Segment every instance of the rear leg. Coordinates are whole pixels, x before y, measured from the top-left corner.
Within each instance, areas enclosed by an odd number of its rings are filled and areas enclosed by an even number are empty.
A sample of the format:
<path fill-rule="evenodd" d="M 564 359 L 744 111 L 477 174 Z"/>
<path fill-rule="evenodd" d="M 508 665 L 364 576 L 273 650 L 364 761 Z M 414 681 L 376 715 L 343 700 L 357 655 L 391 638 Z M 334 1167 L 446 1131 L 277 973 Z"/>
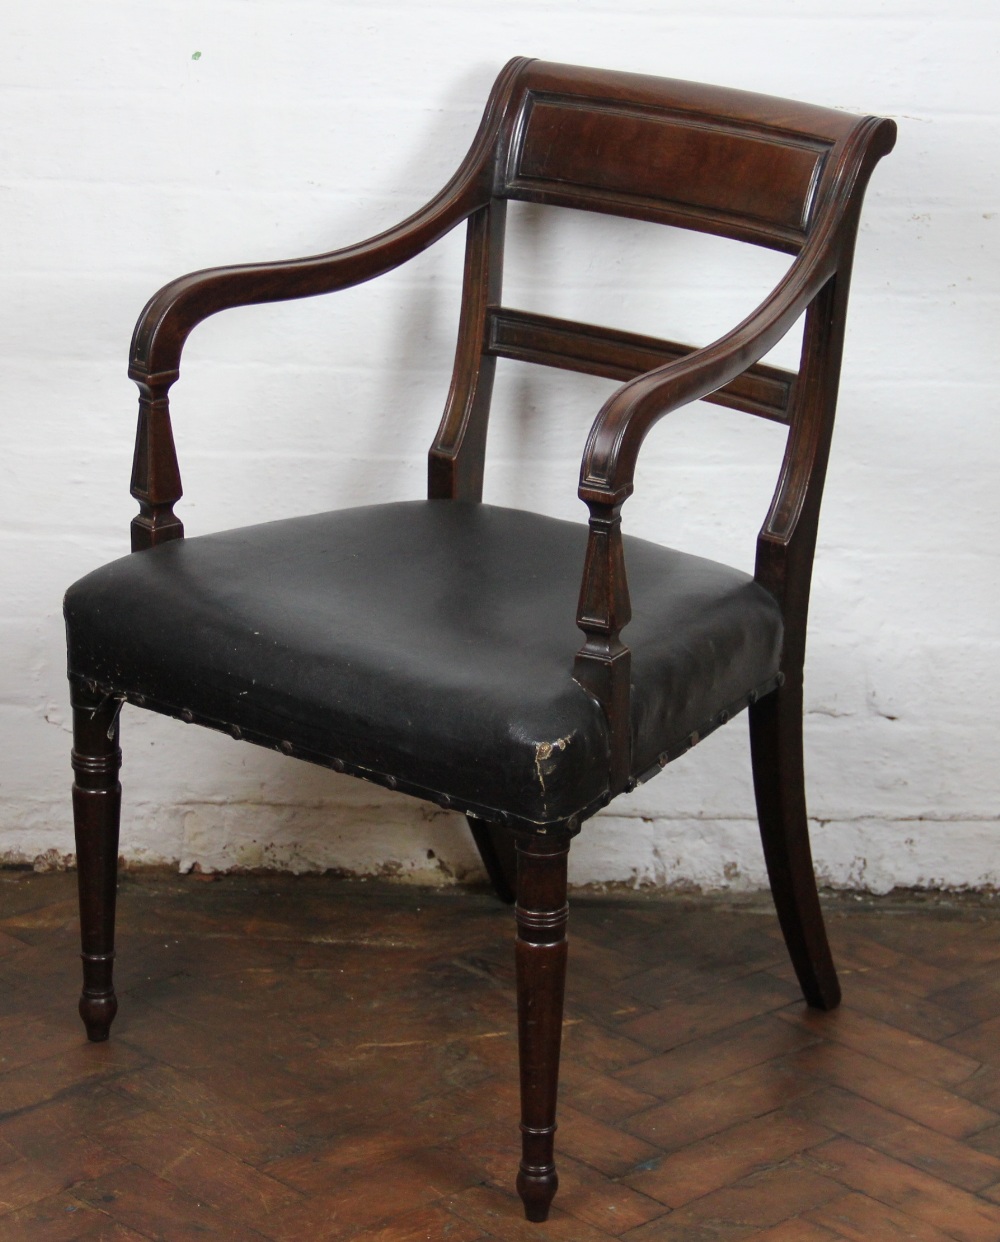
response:
<path fill-rule="evenodd" d="M 842 995 L 828 942 L 817 890 L 808 830 L 803 767 L 801 680 L 790 678 L 780 687 L 749 708 L 752 764 L 759 824 L 772 893 L 784 939 L 808 1005 L 825 1010 L 836 1008 Z"/>
<path fill-rule="evenodd" d="M 488 876 L 498 898 L 506 904 L 514 904 L 516 893 L 517 859 L 513 836 L 507 829 L 467 815 L 468 823 Z"/>

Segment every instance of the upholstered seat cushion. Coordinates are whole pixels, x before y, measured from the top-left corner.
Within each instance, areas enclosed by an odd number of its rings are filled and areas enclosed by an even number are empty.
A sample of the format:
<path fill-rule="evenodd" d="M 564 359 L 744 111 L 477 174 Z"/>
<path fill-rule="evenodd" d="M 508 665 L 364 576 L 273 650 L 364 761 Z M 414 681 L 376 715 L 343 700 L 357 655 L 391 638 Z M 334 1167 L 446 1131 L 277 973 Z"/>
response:
<path fill-rule="evenodd" d="M 588 528 L 516 510 L 454 501 L 420 501 L 349 509 L 177 541 L 112 562 L 77 582 L 66 595 L 70 676 L 178 715 L 476 811 L 494 810 L 537 823 L 555 822 L 599 805 L 607 790 L 608 740 L 603 710 L 572 678 L 574 656 L 583 639 L 574 622 Z M 634 772 L 640 773 L 713 724 L 718 713 L 775 677 L 782 643 L 781 615 L 773 596 L 740 571 L 629 537 L 625 551 L 634 617 L 622 636 L 632 650 Z"/>

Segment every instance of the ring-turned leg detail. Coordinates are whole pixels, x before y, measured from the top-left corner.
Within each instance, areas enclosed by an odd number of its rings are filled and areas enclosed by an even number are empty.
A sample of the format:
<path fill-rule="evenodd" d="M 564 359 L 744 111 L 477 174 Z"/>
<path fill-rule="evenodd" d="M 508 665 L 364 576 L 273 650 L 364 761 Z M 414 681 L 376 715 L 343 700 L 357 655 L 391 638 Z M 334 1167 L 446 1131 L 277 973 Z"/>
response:
<path fill-rule="evenodd" d="M 73 802 L 76 843 L 84 985 L 78 1008 L 91 1042 L 106 1040 L 118 1007 L 113 985 L 114 936 L 121 787 L 117 779 L 122 757 L 118 744 L 118 702 L 73 686 L 74 746 L 71 758 L 74 770 Z"/>
<path fill-rule="evenodd" d="M 567 862 L 570 839 L 568 832 L 517 839 L 518 871 L 516 960 L 520 1062 L 522 1158 L 516 1184 L 528 1221 L 545 1221 L 559 1183 L 554 1161 L 554 1141 L 567 951 L 565 932 L 567 920 Z"/>

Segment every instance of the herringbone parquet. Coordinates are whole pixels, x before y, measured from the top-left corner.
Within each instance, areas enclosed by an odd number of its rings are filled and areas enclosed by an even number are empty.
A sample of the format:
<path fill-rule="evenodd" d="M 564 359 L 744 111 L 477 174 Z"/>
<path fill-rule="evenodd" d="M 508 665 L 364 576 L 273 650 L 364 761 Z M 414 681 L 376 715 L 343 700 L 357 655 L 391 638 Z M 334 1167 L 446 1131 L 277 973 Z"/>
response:
<path fill-rule="evenodd" d="M 482 892 L 435 891 L 323 878 L 228 877 L 211 884 L 195 877 L 124 875 L 120 900 L 119 989 L 123 1004 L 109 1045 L 87 1045 L 78 1019 L 74 876 L 0 871 L 0 1239 L 14 1240 L 265 1239 L 277 1242 L 362 1238 L 378 1242 L 513 1240 L 668 1242 L 834 1242 L 842 1239 L 995 1242 L 1000 1238 L 1000 917 L 987 900 L 831 900 L 826 907 L 846 1000 L 837 1014 L 811 1014 L 800 1001 L 769 904 L 761 899 L 575 897 L 571 916 L 571 957 L 559 1136 L 561 1188 L 548 1225 L 526 1225 L 511 1187 L 518 1154 L 511 913 Z"/>

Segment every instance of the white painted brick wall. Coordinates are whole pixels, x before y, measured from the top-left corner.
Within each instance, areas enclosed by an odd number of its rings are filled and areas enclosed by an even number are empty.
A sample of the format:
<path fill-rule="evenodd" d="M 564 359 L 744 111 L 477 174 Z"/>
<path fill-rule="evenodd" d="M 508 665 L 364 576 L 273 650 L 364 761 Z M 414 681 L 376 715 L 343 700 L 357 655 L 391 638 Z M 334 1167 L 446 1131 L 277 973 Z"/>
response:
<path fill-rule="evenodd" d="M 981 885 L 998 883 L 997 481 L 1000 273 L 1000 19 L 992 0 L 813 0 L 448 0 L 358 4 L 332 0 L 35 1 L 0 13 L 0 283 L 3 601 L 0 607 L 0 859 L 60 857 L 72 850 L 60 594 L 79 575 L 126 550 L 135 392 L 125 375 L 126 348 L 138 309 L 164 280 L 202 265 L 313 253 L 355 240 L 400 219 L 441 186 L 468 145 L 495 71 L 513 53 L 710 81 L 898 119 L 899 147 L 874 175 L 860 239 L 839 420 L 820 541 L 807 676 L 809 786 L 819 873 L 837 885 Z M 186 493 L 181 512 L 192 534 L 259 519 L 422 492 L 425 454 L 445 395 L 456 321 L 462 238 L 455 237 L 378 284 L 318 301 L 236 311 L 205 324 L 192 337 L 173 405 Z M 461 820 L 437 810 L 213 735 L 126 709 L 124 851 L 130 859 L 371 871 L 387 863 L 405 875 L 463 875 L 476 865 Z M 785 260 L 721 242 L 590 217 L 560 217 L 514 210 L 510 302 L 703 341 L 729 325 L 771 285 Z M 742 719 L 590 824 L 573 850 L 575 880 L 749 886 L 763 882 Z M 748 566 L 781 451 L 777 428 L 704 406 L 668 419 L 649 441 L 626 519 L 629 530 Z M 486 495 L 581 520 L 574 487 L 584 433 L 609 384 L 502 365 Z"/>

